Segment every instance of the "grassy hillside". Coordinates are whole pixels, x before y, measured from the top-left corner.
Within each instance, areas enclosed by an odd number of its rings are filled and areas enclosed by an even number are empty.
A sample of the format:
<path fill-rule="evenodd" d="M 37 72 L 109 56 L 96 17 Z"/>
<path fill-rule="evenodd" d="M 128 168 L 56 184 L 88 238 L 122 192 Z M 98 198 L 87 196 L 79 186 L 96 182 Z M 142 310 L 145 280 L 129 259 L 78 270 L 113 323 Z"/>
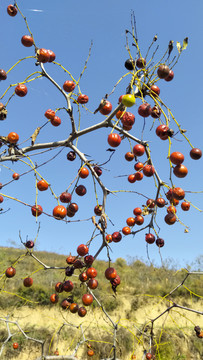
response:
<path fill-rule="evenodd" d="M 52 269 L 44 270 L 42 263 L 55 267 L 67 267 L 66 256 L 45 252 L 33 252 L 41 263 L 34 259 L 24 250 L 9 248 L 0 248 L 1 290 L 0 294 L 1 318 L 10 315 L 10 319 L 17 320 L 24 331 L 32 337 L 45 340 L 46 353 L 52 354 L 57 346 L 62 354 L 71 354 L 82 337 L 81 330 L 78 326 L 82 324 L 86 341 L 79 347 L 77 354 L 79 359 L 87 359 L 87 344 L 91 344 L 95 352 L 94 360 L 112 356 L 113 332 L 111 324 L 96 302 L 87 308 L 87 314 L 83 319 L 76 314 L 71 314 L 69 310 L 63 310 L 60 305 L 61 300 L 67 297 L 70 293 L 59 294 L 59 304 L 50 304 L 50 297 L 55 291 L 55 284 L 59 281 L 63 282 L 65 278 L 65 269 Z M 138 359 L 142 359 L 143 351 L 149 349 L 149 338 L 151 326 L 151 319 L 155 319 L 174 302 L 184 307 L 201 311 L 203 303 L 203 288 L 201 275 L 190 275 L 183 284 L 176 289 L 172 294 L 167 295 L 180 284 L 187 274 L 185 269 L 178 271 L 167 267 L 157 268 L 152 265 L 148 266 L 139 260 L 133 261 L 128 265 L 124 259 L 120 258 L 111 266 L 115 267 L 121 279 L 121 283 L 117 289 L 117 295 L 113 292 L 109 281 L 104 278 L 105 269 L 110 265 L 104 261 L 95 261 L 94 266 L 98 272 L 97 278 L 99 285 L 94 293 L 113 321 L 118 323 L 117 341 L 118 357 L 123 360 L 128 359 L 135 353 Z M 200 359 L 203 352 L 202 340 L 195 335 L 194 326 L 198 325 L 203 327 L 202 315 L 182 309 L 174 308 L 154 322 L 154 350 L 156 354 L 156 359 L 166 360 L 191 359 Z M 25 339 L 13 324 L 12 329 L 16 334 L 5 347 L 2 359 L 36 359 L 40 350 L 40 346 Z M 87 292 L 86 286 L 78 281 L 79 270 L 75 270 L 74 275 L 66 278 L 74 282 L 73 300 L 82 306 L 81 296 Z M 4 342 L 8 334 L 4 322 L 0 322 L 0 343 Z M 4 276 L 5 270 L 12 265 L 16 268 L 16 275 L 9 279 Z M 34 283 L 29 289 L 23 285 L 23 279 L 28 276 L 32 277 Z M 20 349 L 12 350 L 12 344 L 15 339 L 20 345 Z M 198 265 L 197 261 L 196 270 L 202 270 Z M 59 332 L 59 328 L 65 323 L 63 327 Z"/>

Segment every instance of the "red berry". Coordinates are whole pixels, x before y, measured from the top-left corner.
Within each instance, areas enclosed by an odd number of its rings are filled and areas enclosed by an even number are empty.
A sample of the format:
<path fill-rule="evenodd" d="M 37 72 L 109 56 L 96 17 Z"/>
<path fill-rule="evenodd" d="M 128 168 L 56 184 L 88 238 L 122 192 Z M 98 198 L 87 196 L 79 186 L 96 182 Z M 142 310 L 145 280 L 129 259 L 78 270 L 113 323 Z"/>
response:
<path fill-rule="evenodd" d="M 153 244 L 155 241 L 155 236 L 153 234 L 149 233 L 145 235 L 145 241 L 149 244 Z"/>
<path fill-rule="evenodd" d="M 135 180 L 140 181 L 143 179 L 143 173 L 139 172 L 137 172 L 133 175 L 135 176 Z"/>
<path fill-rule="evenodd" d="M 82 301 L 85 306 L 87 306 L 91 305 L 94 299 L 92 295 L 90 294 L 84 294 L 82 297 Z"/>
<path fill-rule="evenodd" d="M 176 221 L 177 219 L 175 215 L 176 214 L 168 213 L 165 217 L 164 219 L 165 221 L 168 225 L 173 225 Z"/>
<path fill-rule="evenodd" d="M 190 153 L 190 157 L 194 160 L 197 160 L 201 158 L 202 156 L 202 151 L 198 148 L 195 148 L 191 149 Z"/>
<path fill-rule="evenodd" d="M 13 17 L 16 16 L 16 15 L 18 11 L 16 7 L 14 5 L 10 4 L 11 5 L 8 5 L 7 9 L 7 13 L 11 16 Z"/>
<path fill-rule="evenodd" d="M 102 174 L 102 169 L 100 167 L 96 166 L 94 166 L 94 170 L 98 176 L 101 176 Z"/>
<path fill-rule="evenodd" d="M 164 207 L 166 202 L 165 201 L 163 198 L 157 198 L 156 203 L 156 205 L 160 208 Z"/>
<path fill-rule="evenodd" d="M 98 281 L 94 278 L 93 278 L 89 279 L 89 281 L 87 283 L 88 287 L 91 289 L 96 289 L 98 286 Z"/>
<path fill-rule="evenodd" d="M 86 315 L 87 311 L 84 307 L 80 307 L 78 310 L 78 314 L 80 317 L 84 317 Z"/>
<path fill-rule="evenodd" d="M 136 61 L 136 66 L 141 69 L 145 67 L 146 63 L 146 60 L 145 59 L 140 57 L 140 59 L 139 57 Z"/>
<path fill-rule="evenodd" d="M 163 79 L 168 82 L 172 80 L 174 77 L 174 72 L 171 70 L 170 70 L 168 75 L 166 75 L 168 76 Z"/>
<path fill-rule="evenodd" d="M 88 278 L 95 278 L 97 275 L 97 270 L 93 267 L 88 268 L 86 271 L 86 275 L 87 273 Z"/>
<path fill-rule="evenodd" d="M 149 165 L 145 165 L 143 168 L 143 173 L 146 177 L 150 177 L 154 175 L 155 171 L 154 167 L 153 166 L 148 164 Z"/>
<path fill-rule="evenodd" d="M 112 110 L 112 104 L 108 101 L 106 101 L 104 106 L 99 110 L 101 114 L 106 115 L 110 114 Z"/>
<path fill-rule="evenodd" d="M 167 208 L 167 212 L 170 213 L 175 214 L 177 211 L 175 206 L 171 205 Z"/>
<path fill-rule="evenodd" d="M 181 164 L 180 165 L 176 165 L 173 170 L 174 175 L 179 178 L 184 178 L 187 174 L 188 172 L 187 167 Z"/>
<path fill-rule="evenodd" d="M 44 191 L 47 190 L 49 185 L 48 184 L 45 180 L 41 179 L 43 180 L 38 181 L 37 183 L 37 187 L 40 191 Z"/>
<path fill-rule="evenodd" d="M 63 290 L 66 292 L 71 292 L 73 290 L 74 286 L 72 281 L 68 280 L 64 282 L 63 285 Z"/>
<path fill-rule="evenodd" d="M 190 203 L 185 201 L 186 202 L 183 202 L 181 203 L 181 207 L 183 211 L 188 211 L 190 208 Z"/>
<path fill-rule="evenodd" d="M 50 121 L 52 125 L 56 127 L 60 125 L 61 124 L 61 120 L 58 116 L 54 116 L 54 119 L 50 119 L 52 120 Z"/>
<path fill-rule="evenodd" d="M 12 267 L 7 268 L 5 273 L 6 277 L 10 278 L 15 276 L 16 272 L 16 269 L 15 268 L 11 266 Z"/>
<path fill-rule="evenodd" d="M 18 180 L 20 176 L 18 173 L 13 173 L 12 177 L 13 177 L 14 180 Z"/>
<path fill-rule="evenodd" d="M 111 284 L 114 286 L 118 286 L 120 283 L 121 282 L 120 277 L 118 274 L 114 279 L 110 280 Z"/>
<path fill-rule="evenodd" d="M 126 226 L 122 228 L 122 232 L 124 235 L 128 235 L 132 232 L 131 231 L 130 227 Z"/>
<path fill-rule="evenodd" d="M 67 155 L 67 159 L 70 161 L 74 161 L 76 157 L 76 153 L 74 151 L 70 151 Z"/>
<path fill-rule="evenodd" d="M 94 261 L 94 257 L 91 255 L 86 255 L 84 258 L 84 260 L 85 264 L 89 265 L 93 265 L 92 264 Z"/>
<path fill-rule="evenodd" d="M 50 63 L 55 60 L 56 57 L 55 54 L 52 50 L 47 50 L 48 54 L 49 54 L 49 58 L 48 62 Z"/>
<path fill-rule="evenodd" d="M 162 112 L 160 108 L 161 107 L 155 106 L 151 109 L 151 117 L 156 119 L 159 118 L 160 118 Z"/>
<path fill-rule="evenodd" d="M 85 195 L 87 191 L 85 186 L 81 185 L 77 186 L 75 190 L 76 194 L 80 196 L 84 196 Z"/>
<path fill-rule="evenodd" d="M 50 301 L 54 304 L 57 303 L 59 299 L 58 295 L 54 293 L 54 295 L 53 293 L 50 297 Z"/>
<path fill-rule="evenodd" d="M 128 58 L 125 62 L 125 65 L 126 69 L 130 70 L 130 71 L 134 70 L 135 66 L 135 62 L 131 57 L 129 60 Z"/>
<path fill-rule="evenodd" d="M 151 92 L 152 96 L 157 97 L 155 96 L 159 96 L 160 92 L 160 88 L 158 86 L 154 85 L 152 85 L 150 89 L 150 94 Z"/>
<path fill-rule="evenodd" d="M 21 43 L 26 47 L 30 47 L 32 46 L 34 42 L 32 37 L 29 35 L 24 35 L 21 39 Z"/>
<path fill-rule="evenodd" d="M 112 133 L 108 135 L 108 144 L 112 147 L 117 147 L 119 146 L 121 142 L 121 138 L 119 134 L 116 133 Z"/>
<path fill-rule="evenodd" d="M 54 119 L 55 115 L 55 111 L 51 109 L 49 109 L 44 113 L 46 114 L 44 114 L 47 119 L 52 120 Z"/>
<path fill-rule="evenodd" d="M 82 167 L 79 171 L 79 177 L 84 178 L 88 177 L 89 173 L 89 172 L 88 168 L 84 167 Z"/>
<path fill-rule="evenodd" d="M 73 264 L 76 259 L 76 256 L 72 256 L 71 254 L 66 258 L 66 262 L 69 264 Z"/>
<path fill-rule="evenodd" d="M 112 236 L 112 241 L 118 243 L 116 242 L 120 242 L 122 238 L 122 236 L 120 232 L 117 231 L 113 233 Z"/>
<path fill-rule="evenodd" d="M 56 283 L 55 287 L 55 291 L 59 293 L 62 293 L 63 291 L 63 283 L 61 282 L 57 282 L 59 283 Z"/>
<path fill-rule="evenodd" d="M 142 145 L 140 144 L 138 144 L 133 147 L 133 152 L 135 156 L 142 156 L 145 152 L 145 147 Z"/>
<path fill-rule="evenodd" d="M 22 84 L 20 84 L 16 86 L 15 91 L 16 95 L 18 95 L 20 97 L 24 97 L 27 93 L 28 91 L 26 85 Z"/>
<path fill-rule="evenodd" d="M 144 165 L 142 164 L 144 163 L 139 162 L 135 164 L 134 167 L 135 170 L 138 171 L 142 170 Z"/>
<path fill-rule="evenodd" d="M 71 212 L 76 213 L 78 210 L 78 205 L 75 203 L 71 203 L 68 208 Z"/>
<path fill-rule="evenodd" d="M 160 65 L 157 71 L 157 74 L 160 79 L 162 79 L 166 78 L 169 74 L 170 70 L 168 66 L 164 64 L 162 65 Z"/>
<path fill-rule="evenodd" d="M 102 213 L 102 205 L 96 205 L 94 209 L 94 211 L 95 215 L 100 216 Z"/>
<path fill-rule="evenodd" d="M 50 57 L 49 53 L 47 49 L 41 48 L 42 49 L 38 49 L 37 54 L 37 59 L 39 62 L 46 63 L 49 61 Z"/>
<path fill-rule="evenodd" d="M 122 101 L 122 99 L 124 95 L 121 95 L 118 100 L 119 103 L 123 102 Z"/>
<path fill-rule="evenodd" d="M 87 255 L 89 251 L 89 250 L 88 246 L 84 245 L 85 244 L 80 244 L 77 249 L 77 251 L 78 255 L 83 256 Z"/>
<path fill-rule="evenodd" d="M 71 313 L 77 313 L 79 308 L 79 307 L 77 303 L 71 303 L 69 307 Z"/>
<path fill-rule="evenodd" d="M 169 134 L 168 136 L 169 127 L 163 124 L 161 125 L 160 125 L 156 128 L 156 132 L 157 136 L 158 136 L 163 140 L 164 140 L 168 139 Z"/>
<path fill-rule="evenodd" d="M 68 297 L 67 299 L 63 299 L 61 302 L 61 306 L 64 310 L 69 308 L 71 304 L 70 300 Z"/>
<path fill-rule="evenodd" d="M 26 240 L 25 246 L 30 249 L 34 247 L 34 242 L 32 240 L 28 240 L 27 242 Z"/>
<path fill-rule="evenodd" d="M 127 152 L 125 155 L 125 159 L 128 161 L 132 161 L 134 158 L 134 154 L 131 152 Z"/>
<path fill-rule="evenodd" d="M 75 88 L 75 83 L 72 81 L 68 80 L 66 81 L 65 81 L 63 85 L 63 89 L 67 92 L 72 92 Z"/>
<path fill-rule="evenodd" d="M 148 117 L 151 113 L 151 107 L 148 103 L 144 103 L 140 105 L 138 109 L 138 114 L 143 117 Z"/>
<path fill-rule="evenodd" d="M 39 205 L 34 206 L 36 205 L 32 206 L 31 211 L 33 216 L 40 216 L 42 214 L 43 210 L 41 206 Z"/>
<path fill-rule="evenodd" d="M 76 259 L 73 264 L 74 268 L 77 269 L 82 269 L 85 265 L 80 259 Z"/>
<path fill-rule="evenodd" d="M 7 74 L 5 70 L 1 69 L 0 70 L 0 80 L 6 80 L 7 78 Z"/>
<path fill-rule="evenodd" d="M 23 281 L 23 285 L 26 287 L 31 287 L 33 283 L 33 279 L 29 277 L 25 278 Z"/>
<path fill-rule="evenodd" d="M 140 215 L 137 215 L 135 218 L 135 223 L 140 226 L 141 225 L 144 223 L 144 217 Z"/>
<path fill-rule="evenodd" d="M 115 269 L 111 267 L 110 267 L 106 269 L 105 272 L 105 277 L 109 280 L 115 279 L 117 275 L 117 273 Z"/>
<path fill-rule="evenodd" d="M 65 218 L 67 214 L 67 212 L 66 208 L 62 205 L 57 205 L 53 210 L 53 216 L 57 219 L 59 220 Z"/>
<path fill-rule="evenodd" d="M 131 126 L 133 125 L 135 121 L 135 117 L 134 114 L 133 114 L 130 112 L 125 112 L 123 116 L 121 117 L 121 121 L 123 125 L 127 126 Z"/>
<path fill-rule="evenodd" d="M 185 195 L 185 193 L 183 189 L 179 187 L 175 187 L 177 188 L 173 188 L 172 193 L 174 198 L 178 200 L 180 200 L 184 199 Z"/>
<path fill-rule="evenodd" d="M 136 180 L 135 174 L 131 174 L 128 176 L 128 180 L 130 183 L 134 183 Z"/>
<path fill-rule="evenodd" d="M 155 207 L 155 201 L 152 199 L 148 199 L 146 203 L 147 207 L 151 209 Z"/>
<path fill-rule="evenodd" d="M 84 94 L 80 94 L 77 99 L 77 102 L 81 104 L 85 104 L 89 101 L 89 97 L 88 96 Z"/>
<path fill-rule="evenodd" d="M 12 132 L 8 134 L 7 138 L 8 142 L 12 144 L 16 144 L 17 143 L 19 139 L 19 135 L 17 133 L 13 132 Z"/>
<path fill-rule="evenodd" d="M 121 118 L 124 114 L 125 112 L 121 110 L 120 110 L 116 113 L 116 117 L 118 120 L 121 119 Z"/>
<path fill-rule="evenodd" d="M 64 193 L 61 193 L 60 197 L 60 201 L 63 203 L 69 203 L 70 202 L 72 197 L 70 193 L 66 192 L 62 192 Z"/>
<path fill-rule="evenodd" d="M 106 240 L 109 244 L 110 243 L 114 240 L 112 240 L 112 235 L 111 234 L 107 234 L 106 236 Z"/>
<path fill-rule="evenodd" d="M 156 245 L 159 247 L 163 247 L 164 245 L 164 240 L 161 238 L 157 238 L 156 241 Z"/>
<path fill-rule="evenodd" d="M 135 216 L 143 214 L 142 213 L 142 209 L 139 207 L 135 207 L 137 208 L 134 208 L 133 212 Z"/>
<path fill-rule="evenodd" d="M 128 226 L 134 226 L 136 222 L 135 223 L 135 218 L 134 217 L 130 217 L 128 218 L 127 218 L 126 222 Z"/>
<path fill-rule="evenodd" d="M 176 165 L 179 165 L 183 163 L 184 159 L 184 155 L 182 153 L 178 152 L 173 152 L 172 154 L 171 152 L 170 158 L 171 162 Z"/>

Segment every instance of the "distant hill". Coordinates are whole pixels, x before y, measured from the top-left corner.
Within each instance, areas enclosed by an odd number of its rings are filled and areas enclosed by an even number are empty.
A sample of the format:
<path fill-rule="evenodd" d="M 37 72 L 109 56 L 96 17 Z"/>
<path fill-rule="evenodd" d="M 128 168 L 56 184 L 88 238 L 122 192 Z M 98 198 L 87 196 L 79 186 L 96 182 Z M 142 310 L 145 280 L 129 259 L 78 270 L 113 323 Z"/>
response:
<path fill-rule="evenodd" d="M 152 265 L 148 265 L 140 260 L 135 260 L 128 264 L 123 258 L 118 258 L 111 266 L 115 268 L 121 279 L 121 283 L 114 292 L 110 283 L 104 276 L 105 270 L 109 265 L 106 261 L 96 260 L 93 264 L 98 273 L 97 278 L 99 285 L 97 289 L 93 290 L 94 294 L 112 319 L 119 324 L 118 329 L 119 351 L 117 356 L 123 360 L 128 359 L 134 352 L 139 355 L 141 360 L 143 348 L 147 348 L 148 339 L 150 332 L 150 319 L 156 318 L 174 302 L 188 308 L 200 310 L 203 304 L 203 288 L 201 275 L 192 275 L 172 293 L 168 297 L 167 295 L 180 284 L 186 276 L 186 270 L 166 267 L 157 268 Z M 33 337 L 46 339 L 47 344 L 51 345 L 52 352 L 56 341 L 51 340 L 56 330 L 56 319 L 59 324 L 63 324 L 64 320 L 75 325 L 80 324 L 82 319 L 76 315 L 61 309 L 60 301 L 72 294 L 73 301 L 82 305 L 82 295 L 87 292 L 87 287 L 78 280 L 81 270 L 77 269 L 71 277 L 65 277 L 65 269 L 68 265 L 65 256 L 47 252 L 34 251 L 33 254 L 39 261 L 32 257 L 26 250 L 0 247 L 0 260 L 1 284 L 0 298 L 1 318 L 9 314 L 14 319 L 19 318 L 22 324 Z M 166 360 L 192 359 L 199 360 L 203 350 L 202 345 L 202 340 L 197 338 L 194 331 L 195 324 L 203 327 L 202 317 L 195 313 L 179 309 L 175 309 L 154 324 L 155 335 L 159 342 L 157 359 Z M 112 345 L 108 344 L 112 336 L 112 331 L 108 320 L 95 300 L 92 305 L 88 307 L 88 313 L 84 319 L 84 323 L 87 328 L 85 334 L 94 348 L 95 352 L 93 359 L 99 359 L 111 352 Z M 59 294 L 59 302 L 54 305 L 50 303 L 50 297 L 55 291 L 55 283 L 70 280 L 75 284 L 72 292 Z M 73 342 L 73 333 L 77 330 L 71 330 L 71 337 L 67 328 L 61 333 L 59 344 L 62 352 L 67 347 L 66 343 Z M 12 265 L 16 270 L 14 278 L 6 278 L 4 274 L 6 269 Z M 23 360 L 22 353 L 16 354 L 11 348 L 4 359 L 14 358 Z M 6 337 L 5 323 L 0 323 L 0 341 L 3 342 Z M 17 334 L 26 354 L 28 354 L 28 347 L 22 334 Z M 23 279 L 29 276 L 33 279 L 33 285 L 28 288 L 23 285 Z M 79 359 L 86 359 L 84 347 L 78 350 Z M 44 270 L 43 264 L 60 269 L 50 269 Z M 197 259 L 196 270 L 200 270 L 199 263 Z M 35 349 L 35 355 L 39 352 L 33 343 L 32 345 Z M 37 358 L 30 355 L 29 360 Z M 101 339 L 98 343 L 95 339 Z"/>

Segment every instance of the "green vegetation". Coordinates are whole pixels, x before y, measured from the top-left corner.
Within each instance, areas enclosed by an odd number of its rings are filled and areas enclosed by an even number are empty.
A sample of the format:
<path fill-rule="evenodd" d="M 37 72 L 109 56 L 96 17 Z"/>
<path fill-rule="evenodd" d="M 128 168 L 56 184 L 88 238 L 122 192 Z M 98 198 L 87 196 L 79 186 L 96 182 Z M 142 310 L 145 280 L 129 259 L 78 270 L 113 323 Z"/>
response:
<path fill-rule="evenodd" d="M 50 304 L 49 298 L 51 294 L 55 292 L 55 284 L 59 281 L 63 282 L 65 279 L 65 270 L 61 269 L 57 270 L 52 269 L 48 270 L 44 270 L 42 265 L 32 258 L 26 251 L 12 248 L 1 248 L 0 255 L 1 270 L 13 265 L 16 269 L 16 274 L 14 278 L 4 279 L 4 284 L 1 289 L 0 296 L 0 304 L 1 308 L 9 307 L 12 305 L 21 306 L 26 303 L 30 306 L 46 305 Z M 184 269 L 177 272 L 176 269 L 170 269 L 169 266 L 160 268 L 150 265 L 150 266 L 139 260 L 132 261 L 129 265 L 124 259 L 118 258 L 113 265 L 116 269 L 121 278 L 121 283 L 117 290 L 120 297 L 127 292 L 128 296 L 132 298 L 132 310 L 137 310 L 143 303 L 141 297 L 137 298 L 134 296 L 147 294 L 161 297 L 165 296 L 179 284 L 181 283 L 187 273 Z M 98 272 L 97 278 L 99 283 L 99 288 L 95 290 L 95 294 L 102 302 L 106 307 L 108 311 L 112 311 L 122 303 L 122 300 L 112 301 L 115 297 L 110 285 L 109 281 L 105 279 L 104 274 L 105 270 L 108 266 L 107 262 L 96 260 L 94 266 Z M 190 299 L 192 293 L 199 295 L 200 297 L 194 296 L 194 301 L 198 301 L 203 295 L 203 286 L 200 275 L 198 276 L 189 276 L 183 286 L 179 287 L 170 297 L 171 301 L 179 296 L 183 298 L 187 307 L 187 299 Z M 67 267 L 66 258 L 65 256 L 52 253 L 35 251 L 34 254 L 40 261 L 49 266 Z M 75 280 L 75 285 L 73 293 L 75 302 L 79 299 L 84 292 L 85 287 L 84 283 L 80 286 Z M 29 288 L 23 287 L 23 279 L 29 276 L 33 278 L 33 285 Z M 15 295 L 11 295 L 5 299 L 5 290 Z M 76 270 L 73 276 L 79 275 L 80 270 Z M 17 259 L 21 260 L 15 265 Z M 20 296 L 17 301 L 16 295 Z M 74 282 L 74 277 L 70 279 Z M 66 277 L 66 280 L 70 278 Z"/>
<path fill-rule="evenodd" d="M 128 359 L 129 353 L 136 351 L 137 338 L 144 348 L 148 348 L 149 323 L 142 330 L 146 335 L 146 339 L 140 332 L 141 327 L 138 319 L 145 311 L 147 307 L 156 307 L 156 316 L 174 302 L 186 307 L 197 306 L 200 310 L 202 305 L 203 287 L 200 275 L 189 275 L 184 283 L 168 296 L 167 295 L 183 281 L 187 273 L 185 269 L 179 271 L 169 263 L 164 267 L 158 268 L 152 265 L 148 265 L 139 260 L 133 260 L 128 264 L 124 259 L 120 258 L 111 266 L 115 267 L 121 279 L 121 283 L 117 289 L 117 295 L 113 292 L 110 282 L 105 278 L 104 273 L 109 264 L 104 261 L 95 260 L 94 265 L 98 273 L 97 279 L 100 285 L 93 292 L 105 309 L 119 324 L 117 334 L 117 356 L 122 359 Z M 70 280 L 74 282 L 73 298 L 75 302 L 81 303 L 82 296 L 87 290 L 85 284 L 78 282 L 78 276 L 81 270 L 76 270 L 71 278 L 65 276 L 65 269 L 44 270 L 42 265 L 34 259 L 24 250 L 9 248 L 0 248 L 0 260 L 2 272 L 1 276 L 0 309 L 5 309 L 5 313 L 9 313 L 12 308 L 14 314 L 16 309 L 20 309 L 25 305 L 34 310 L 46 307 L 48 311 L 58 305 L 50 304 L 50 295 L 55 292 L 55 283 Z M 174 327 L 166 325 L 163 318 L 163 322 L 157 325 L 155 335 L 155 345 L 156 358 L 160 360 L 191 360 L 191 354 L 195 354 L 193 359 L 200 359 L 203 350 L 202 339 L 198 339 L 195 335 L 193 322 L 179 328 L 174 321 Z M 95 353 L 94 359 L 99 360 L 112 352 L 112 332 L 107 332 L 102 327 L 98 330 L 90 327 L 85 335 L 92 343 Z M 49 266 L 67 267 L 66 257 L 52 253 L 35 251 L 34 255 L 43 263 Z M 31 336 L 46 340 L 47 347 L 54 333 L 49 329 L 37 328 L 27 324 L 26 331 Z M 61 331 L 61 339 L 70 343 L 75 330 L 66 328 Z M 16 269 L 16 275 L 12 278 L 5 278 L 4 270 L 13 265 Z M 10 358 L 19 352 L 13 349 L 10 341 L 9 346 L 1 359 L 7 359 L 8 353 Z M 19 333 L 16 337 L 16 341 L 26 349 L 28 345 L 24 337 Z M 33 278 L 33 285 L 27 289 L 23 284 L 23 279 L 29 276 Z M 1 325 L 0 334 L 0 343 L 4 342 L 7 332 Z M 99 311 L 97 302 L 95 300 L 91 308 L 95 314 Z M 61 293 L 59 302 L 70 295 L 70 293 Z M 87 346 L 83 345 L 83 355 L 86 359 Z M 197 270 L 200 270 L 201 260 L 197 259 Z M 32 347 L 37 349 L 39 345 L 33 343 Z M 176 314 L 176 308 L 168 316 Z M 124 317 L 125 322 L 120 317 L 121 312 Z M 182 318 L 186 322 L 187 315 Z M 74 350 L 74 343 L 70 347 Z"/>

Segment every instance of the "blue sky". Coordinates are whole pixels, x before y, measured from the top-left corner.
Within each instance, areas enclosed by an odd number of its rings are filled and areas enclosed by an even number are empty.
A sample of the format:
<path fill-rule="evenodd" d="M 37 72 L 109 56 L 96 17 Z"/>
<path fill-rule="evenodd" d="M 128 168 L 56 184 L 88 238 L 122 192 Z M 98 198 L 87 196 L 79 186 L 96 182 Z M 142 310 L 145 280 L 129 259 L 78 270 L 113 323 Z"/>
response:
<path fill-rule="evenodd" d="M 62 64 L 77 78 L 82 70 L 89 51 L 91 40 L 93 44 L 90 60 L 80 83 L 81 91 L 89 96 L 89 110 L 94 111 L 105 94 L 110 92 L 120 77 L 125 74 L 124 62 L 129 57 L 125 47 L 125 29 L 130 29 L 130 16 L 133 9 L 136 18 L 138 38 L 143 56 L 156 33 L 159 46 L 158 57 L 165 51 L 170 40 L 181 41 L 188 35 L 189 45 L 174 69 L 175 75 L 173 82 L 160 81 L 161 97 L 171 110 L 182 127 L 188 130 L 187 135 L 195 147 L 202 147 L 202 96 L 201 92 L 202 76 L 201 64 L 202 60 L 202 18 L 203 5 L 201 1 L 193 3 L 189 1 L 179 2 L 173 0 L 167 3 L 162 1 L 150 2 L 126 1 L 114 0 L 98 2 L 90 0 L 86 2 L 61 0 L 57 6 L 56 2 L 31 0 L 17 2 L 27 19 L 37 46 L 53 50 L 56 54 L 56 61 Z M 28 94 L 25 98 L 13 98 L 9 104 L 7 121 L 1 122 L 1 134 L 6 135 L 13 130 L 20 135 L 20 142 L 28 138 L 36 128 L 45 122 L 44 112 L 49 108 L 64 107 L 64 100 L 45 78 L 29 83 Z M 191 262 L 202 253 L 202 245 L 201 228 L 202 214 L 193 208 L 188 213 L 178 210 L 181 221 L 190 227 L 189 234 L 184 234 L 184 227 L 178 223 L 168 227 L 163 220 L 166 210 L 161 208 L 157 219 L 161 228 L 160 237 L 165 239 L 166 244 L 162 251 L 163 259 L 172 258 L 183 266 Z M 85 243 L 90 239 L 93 229 L 91 222 L 82 222 L 69 225 L 43 215 L 39 218 L 41 226 L 36 248 L 65 254 L 74 253 L 79 243 Z M 20 38 L 28 32 L 19 13 L 14 19 L 8 16 L 6 10 L 9 2 L 4 0 L 0 4 L 1 27 L 3 31 L 0 68 L 7 70 L 20 58 L 33 54 L 33 49 L 22 47 Z M 13 245 L 20 247 L 19 229 L 23 239 L 35 237 L 38 225 L 32 216 L 29 208 L 11 200 L 4 200 L 4 209 L 11 209 L 1 217 L 1 246 Z M 124 155 L 130 149 L 126 140 L 117 150 L 111 161 L 105 167 L 102 178 L 107 187 L 114 190 L 120 189 L 135 190 L 153 199 L 155 192 L 152 179 L 145 179 L 141 183 L 129 184 L 126 177 L 118 178 L 117 176 L 133 173 L 133 164 L 125 162 Z M 51 185 L 57 196 L 66 189 L 75 176 L 80 165 L 79 159 L 72 163 L 66 160 L 67 149 L 64 149 L 59 157 L 40 169 L 40 173 Z M 121 193 L 116 196 L 110 195 L 107 204 L 107 213 L 115 227 L 109 223 L 109 233 L 122 228 L 135 207 L 143 204 L 143 198 L 129 193 Z M 189 156 L 190 146 L 178 135 L 172 144 L 172 150 L 184 152 L 185 164 L 188 168 L 188 176 L 183 179 L 175 179 L 175 185 L 191 191 L 202 191 L 202 161 L 192 161 Z M 106 140 L 110 130 L 106 129 L 79 139 L 78 147 L 96 162 L 103 163 L 108 159 L 108 145 Z M 167 142 L 160 141 L 155 134 L 155 128 L 150 132 L 152 121 L 147 119 L 144 138 L 150 141 L 153 161 L 164 181 L 168 182 L 169 170 L 167 159 Z M 137 257 L 147 261 L 144 231 L 135 236 L 124 237 L 120 244 L 113 244 L 111 258 L 123 257 L 127 259 Z M 12 196 L 32 205 L 35 200 L 35 179 L 32 172 L 4 188 L 4 193 Z M 80 182 L 87 187 L 87 195 L 81 199 L 74 195 L 74 201 L 78 202 L 79 208 L 77 219 L 91 218 L 96 203 L 93 184 L 90 177 Z M 38 142 L 59 140 L 71 132 L 65 112 L 60 112 L 62 123 L 61 127 L 55 128 L 48 124 L 39 135 Z M 37 70 L 33 59 L 28 59 L 10 73 L 6 82 L 0 84 L 2 93 L 10 83 L 19 82 L 31 73 Z M 52 208 L 58 204 L 49 191 L 39 194 L 38 201 L 47 213 L 52 213 Z M 102 120 L 102 115 L 98 114 L 93 116 L 82 109 L 81 114 L 81 129 Z M 47 64 L 46 68 L 59 84 L 69 79 L 65 73 L 54 64 Z M 139 100 L 132 110 L 136 117 L 136 122 L 131 134 L 140 137 L 143 121 L 137 113 Z M 109 99 L 115 108 L 119 96 L 125 92 L 127 81 L 124 81 Z M 202 208 L 203 194 L 190 194 L 186 197 L 197 207 Z M 156 246 L 152 244 L 149 248 L 150 259 L 160 265 L 160 257 Z M 0 178 L 2 183 L 9 181 L 12 175 L 11 170 L 1 167 Z M 3 163 L 19 173 L 26 171 L 26 166 L 18 163 Z M 39 164 L 46 160 L 46 155 L 31 158 Z M 99 236 L 92 243 L 92 254 L 98 248 Z M 100 259 L 107 259 L 104 249 L 100 255 Z M 78 118 L 77 108 L 74 108 L 74 116 Z M 98 196 L 101 200 L 101 193 L 98 188 Z"/>

